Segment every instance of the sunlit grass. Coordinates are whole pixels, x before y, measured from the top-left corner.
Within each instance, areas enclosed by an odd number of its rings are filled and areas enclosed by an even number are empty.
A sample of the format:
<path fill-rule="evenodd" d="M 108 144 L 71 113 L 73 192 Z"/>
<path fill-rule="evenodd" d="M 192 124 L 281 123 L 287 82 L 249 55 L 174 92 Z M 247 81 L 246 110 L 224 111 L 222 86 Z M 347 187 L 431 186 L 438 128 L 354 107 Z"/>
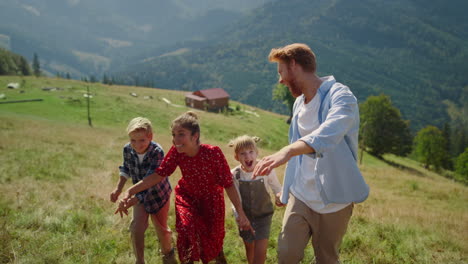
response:
<path fill-rule="evenodd" d="M 154 106 L 158 101 L 144 101 L 128 96 L 128 92 L 140 88 L 122 87 L 103 88 L 97 93 L 107 97 L 91 128 L 81 110 L 71 106 L 63 111 L 57 101 L 37 103 L 40 107 L 28 104 L 0 105 L 0 231 L 0 263 L 132 263 L 133 259 L 128 228 L 130 217 L 121 218 L 113 214 L 115 206 L 107 198 L 118 180 L 118 167 L 121 162 L 121 149 L 128 139 L 124 131 L 129 118 L 140 114 L 150 118 L 156 128 L 155 140 L 167 151 L 171 144 L 169 121 L 185 110 L 166 106 Z M 385 158 L 394 163 L 386 163 L 365 153 L 361 169 L 371 188 L 371 194 L 366 202 L 356 205 L 342 248 L 342 259 L 344 263 L 465 263 L 468 259 L 468 188 L 418 166 L 417 162 L 390 156 Z M 261 122 L 252 116 L 231 116 L 200 112 L 203 142 L 220 146 L 232 167 L 237 164 L 227 143 L 229 138 L 245 133 L 263 136 L 267 142 L 280 142 L 280 138 L 286 137 L 287 129 L 280 135 L 280 130 L 272 137 L 265 136 L 269 126 L 283 126 L 283 117 L 262 112 Z M 225 250 L 229 263 L 246 263 L 244 249 L 228 204 L 226 212 L 226 227 Z M 274 213 L 267 263 L 276 263 L 276 242 L 285 208 L 278 208 Z M 146 233 L 146 263 L 161 263 L 155 233 L 150 227 Z M 31 77 L 26 83 L 38 89 L 47 82 L 55 86 L 76 86 L 74 81 L 39 79 L 37 83 Z M 168 92 L 166 96 L 174 103 L 182 104 L 181 94 Z M 275 149 L 267 144 L 259 150 L 261 156 L 271 154 Z M 172 195 L 169 223 L 174 231 L 175 219 Z M 314 257 L 310 246 L 302 263 L 310 263 Z M 174 187 L 180 174 L 179 170 L 169 178 Z M 18 91 L 2 90 L 11 98 Z M 284 171 L 283 166 L 276 170 L 281 179 Z M 31 94 L 42 95 L 43 91 L 31 89 Z M 0 84 L 7 81 L 7 77 L 0 77 Z M 148 89 L 148 93 L 159 93 Z M 76 81 L 77 86 L 85 85 Z"/>

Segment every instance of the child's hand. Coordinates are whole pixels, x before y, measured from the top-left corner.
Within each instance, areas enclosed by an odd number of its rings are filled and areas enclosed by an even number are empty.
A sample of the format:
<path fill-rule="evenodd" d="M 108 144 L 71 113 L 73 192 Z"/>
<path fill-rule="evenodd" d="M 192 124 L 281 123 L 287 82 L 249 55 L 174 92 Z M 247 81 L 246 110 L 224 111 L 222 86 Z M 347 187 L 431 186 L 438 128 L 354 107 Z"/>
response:
<path fill-rule="evenodd" d="M 121 218 L 123 218 L 123 213 L 125 213 L 125 215 L 128 215 L 128 210 L 126 209 L 121 209 L 120 207 L 118 208 L 117 208 L 114 214 L 120 213 Z"/>
<path fill-rule="evenodd" d="M 129 192 L 128 193 L 128 189 L 123 195 L 122 200 L 126 202 L 131 199 L 131 196 Z"/>
<path fill-rule="evenodd" d="M 110 201 L 114 203 L 116 202 L 121 192 L 121 190 L 117 189 L 115 189 L 110 195 Z"/>
<path fill-rule="evenodd" d="M 239 227 L 241 231 L 249 231 L 254 235 L 255 235 L 255 231 L 251 225 L 249 220 L 248 219 L 245 215 L 244 213 L 240 213 L 238 217 L 236 219 Z"/>
<path fill-rule="evenodd" d="M 129 204 L 125 201 L 123 200 L 120 200 L 119 205 L 115 212 L 113 213 L 115 214 L 119 213 L 122 219 L 123 217 L 123 212 L 126 215 L 128 215 L 128 210 L 127 210 L 130 206 L 127 205 Z"/>
<path fill-rule="evenodd" d="M 282 192 L 281 192 L 277 194 L 276 193 L 275 201 L 275 205 L 279 207 L 283 207 L 287 205 L 282 203 L 280 197 L 281 199 Z"/>

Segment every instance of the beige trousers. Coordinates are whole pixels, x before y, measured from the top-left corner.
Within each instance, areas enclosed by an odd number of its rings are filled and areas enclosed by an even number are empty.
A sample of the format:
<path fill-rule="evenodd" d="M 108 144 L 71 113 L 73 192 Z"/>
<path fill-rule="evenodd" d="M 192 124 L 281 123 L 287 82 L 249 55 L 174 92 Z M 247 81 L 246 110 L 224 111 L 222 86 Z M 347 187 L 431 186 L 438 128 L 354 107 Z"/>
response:
<path fill-rule="evenodd" d="M 353 203 L 342 210 L 332 213 L 324 214 L 320 214 L 312 210 L 303 202 L 291 195 L 284 214 L 282 229 L 279 235 L 278 242 L 278 263 L 283 264 L 295 264 L 300 262 L 304 256 L 304 250 L 308 243 L 311 237 L 317 264 L 334 264 L 339 263 L 339 247 L 346 232 L 347 226 L 353 211 Z"/>

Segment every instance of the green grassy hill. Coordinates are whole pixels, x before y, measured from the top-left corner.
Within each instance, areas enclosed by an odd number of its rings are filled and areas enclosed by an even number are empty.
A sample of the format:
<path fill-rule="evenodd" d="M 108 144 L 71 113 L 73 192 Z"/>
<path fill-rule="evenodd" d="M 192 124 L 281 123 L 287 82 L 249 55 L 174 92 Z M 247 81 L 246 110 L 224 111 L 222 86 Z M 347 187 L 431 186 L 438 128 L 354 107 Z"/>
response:
<path fill-rule="evenodd" d="M 125 133 L 127 122 L 135 116 L 145 116 L 151 119 L 155 128 L 155 138 L 167 151 L 171 144 L 169 125 L 171 120 L 188 109 L 183 104 L 183 92 L 120 86 L 110 86 L 57 79 L 1 76 L 0 81 L 0 93 L 7 97 L 0 100 L 0 263 L 132 263 L 133 259 L 128 229 L 130 217 L 121 218 L 113 214 L 115 207 L 108 198 L 118 179 L 118 167 L 121 162 L 121 149 L 128 139 Z M 397 168 L 365 154 L 361 169 L 372 190 L 368 201 L 357 205 L 342 247 L 342 259 L 344 263 L 466 263 L 468 259 L 468 188 L 421 168 L 413 161 L 392 157 L 386 158 L 404 166 Z M 229 139 L 245 133 L 262 137 L 261 155 L 266 155 L 286 144 L 287 130 L 286 117 L 264 111 L 232 101 L 231 106 L 257 113 L 259 117 L 241 111 L 225 114 L 199 112 L 203 142 L 218 145 L 222 148 L 231 166 L 237 165 L 227 144 Z M 230 263 L 246 263 L 242 241 L 237 234 L 236 227 L 228 208 L 226 222 L 225 252 Z M 276 209 L 266 263 L 276 263 L 276 243 L 284 209 Z M 148 263 L 161 263 L 155 233 L 149 230 L 147 234 L 146 253 Z M 93 128 L 88 125 L 85 93 L 88 85 L 91 95 L 91 113 Z M 3 103 L 10 100 L 43 99 L 43 101 L 19 103 Z M 174 207 L 172 203 L 169 222 L 173 230 L 175 225 Z M 8 82 L 19 82 L 23 86 L 18 89 L 5 88 Z M 304 263 L 310 263 L 314 256 L 309 247 Z M 180 176 L 179 170 L 170 179 L 174 187 Z M 283 175 L 284 166 L 277 169 L 278 175 Z M 136 93 L 139 97 L 132 97 L 129 93 Z M 172 104 L 167 104 L 162 98 L 169 100 Z M 46 87 L 55 89 L 44 91 Z"/>

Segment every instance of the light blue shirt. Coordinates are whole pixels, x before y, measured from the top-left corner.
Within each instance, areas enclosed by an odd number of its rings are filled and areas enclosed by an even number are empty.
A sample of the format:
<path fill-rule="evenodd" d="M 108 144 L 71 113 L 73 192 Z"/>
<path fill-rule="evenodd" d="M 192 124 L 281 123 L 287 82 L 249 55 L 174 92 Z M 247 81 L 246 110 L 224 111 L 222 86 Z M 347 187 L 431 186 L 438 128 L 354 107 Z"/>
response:
<path fill-rule="evenodd" d="M 306 155 L 318 159 L 315 168 L 315 180 L 317 189 L 324 204 L 334 203 L 341 204 L 363 202 L 369 196 L 369 188 L 359 170 L 357 163 L 359 120 L 359 111 L 357 101 L 348 87 L 336 81 L 333 76 L 323 77 L 323 82 L 317 92 L 321 102 L 318 113 L 319 128 L 304 137 L 300 136 L 298 125 L 298 104 L 304 100 L 304 95 L 299 96 L 296 100 L 293 109 L 293 116 L 289 131 L 289 140 L 290 144 L 300 140 L 312 147 L 317 152 Z M 290 188 L 293 184 L 296 176 L 301 168 L 303 154 L 290 159 L 286 168 L 281 199 L 282 203 L 288 203 Z"/>

